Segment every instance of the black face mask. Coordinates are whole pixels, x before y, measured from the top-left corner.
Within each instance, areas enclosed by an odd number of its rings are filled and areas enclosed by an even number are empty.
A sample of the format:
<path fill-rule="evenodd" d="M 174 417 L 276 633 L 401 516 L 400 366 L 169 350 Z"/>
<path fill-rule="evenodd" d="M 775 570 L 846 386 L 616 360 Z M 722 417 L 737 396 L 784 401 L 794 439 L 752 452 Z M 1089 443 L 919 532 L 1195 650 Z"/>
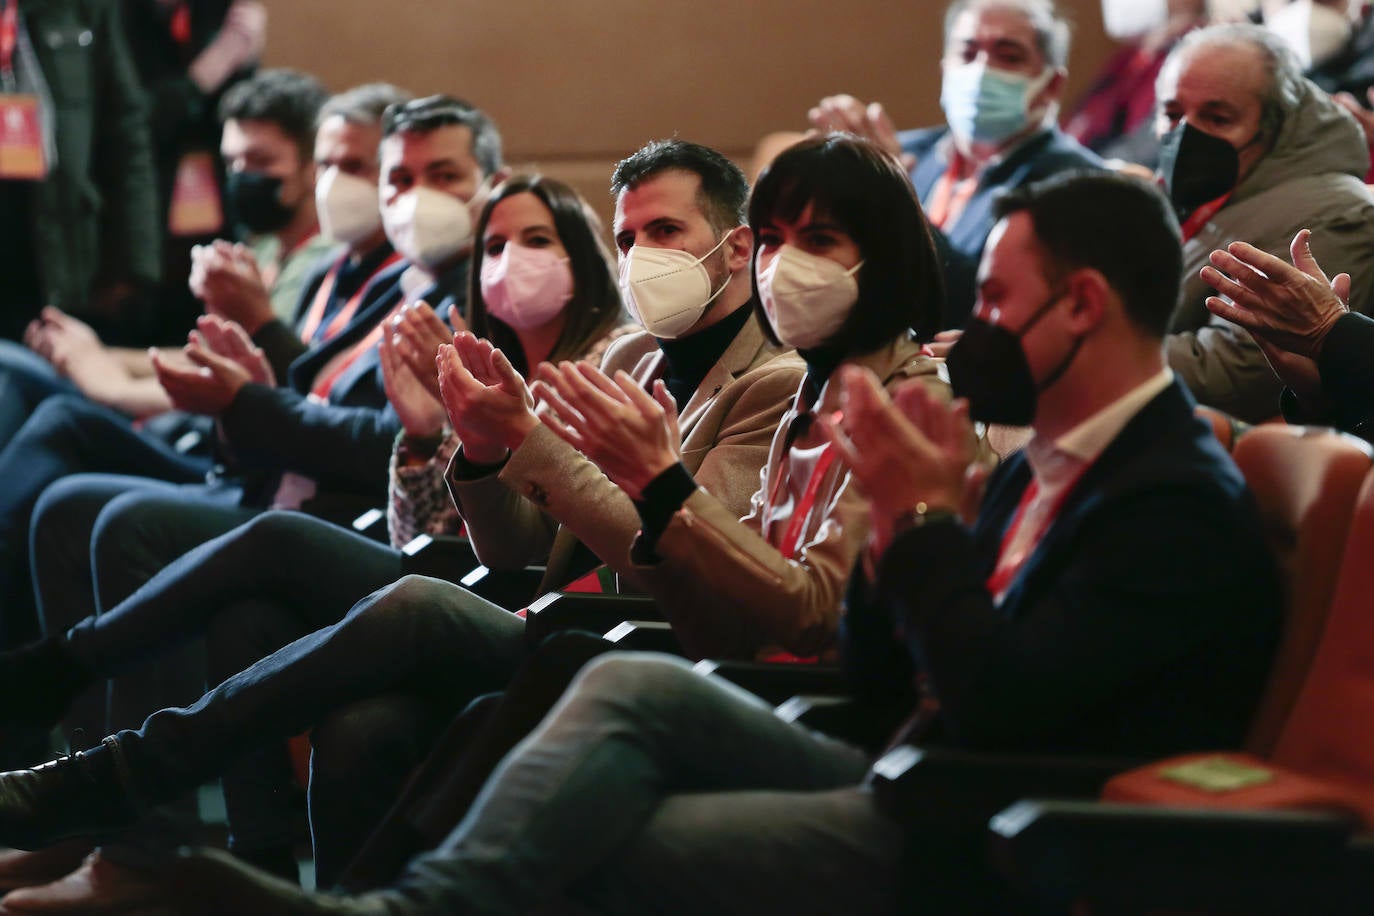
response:
<path fill-rule="evenodd" d="M 1078 338 L 1067 356 L 1041 383 L 1036 383 L 1020 341 L 1050 308 L 1064 297 L 1064 293 L 1056 293 L 1032 315 L 1019 332 L 1014 332 L 976 317 L 972 318 L 947 356 L 946 364 L 954 396 L 968 399 L 971 418 L 978 422 L 1028 427 L 1035 419 L 1038 393 L 1050 387 L 1066 372 L 1078 352 L 1083 338 Z"/>
<path fill-rule="evenodd" d="M 1239 180 L 1238 150 L 1228 142 L 1197 129 L 1185 121 L 1162 137 L 1158 170 L 1177 213 L 1185 215 L 1233 190 Z"/>
<path fill-rule="evenodd" d="M 241 171 L 228 173 L 226 185 L 226 197 L 229 208 L 237 223 L 254 233 L 269 233 L 280 229 L 288 224 L 295 215 L 295 210 L 282 204 L 280 198 L 283 179 L 258 172 Z"/>

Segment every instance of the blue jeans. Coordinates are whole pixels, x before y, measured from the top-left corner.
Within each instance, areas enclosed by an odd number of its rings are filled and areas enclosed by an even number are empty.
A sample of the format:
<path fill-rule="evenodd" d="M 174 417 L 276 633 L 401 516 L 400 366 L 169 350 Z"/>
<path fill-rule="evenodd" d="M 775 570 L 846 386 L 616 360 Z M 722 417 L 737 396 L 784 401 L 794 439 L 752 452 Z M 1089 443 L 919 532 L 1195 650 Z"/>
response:
<path fill-rule="evenodd" d="M 400 552 L 332 524 L 297 512 L 267 512 L 184 553 L 111 608 L 75 623 L 67 633 L 72 652 L 101 677 L 111 678 L 108 717 L 97 726 L 99 735 L 138 723 L 158 708 L 190 702 L 204 691 L 303 635 L 339 621 L 358 598 L 401 577 Z M 290 842 L 293 816 L 289 801 L 292 773 L 283 745 L 277 741 L 227 766 L 224 772 L 224 792 L 235 849 L 259 849 Z M 207 639 L 206 678 L 186 690 L 186 665 L 166 663 L 165 654 L 203 636 Z M 112 595 L 101 593 L 102 608 Z M 98 566 L 117 565 L 109 558 Z"/>
<path fill-rule="evenodd" d="M 27 347 L 13 341 L 0 339 L 0 448 L 7 444 L 40 403 L 49 396 L 56 394 L 80 394 L 75 385 L 56 371 L 50 363 Z"/>
<path fill-rule="evenodd" d="M 251 752 L 345 713 L 353 705 L 403 691 L 427 705 L 416 725 L 433 732 L 474 696 L 502 687 L 524 656 L 523 620 L 449 582 L 410 575 L 362 600 L 340 621 L 301 638 L 226 679 L 189 708 L 161 710 L 149 717 L 139 731 L 122 731 L 118 737 L 140 795 L 150 802 L 169 799 L 220 773 Z M 368 830 L 384 814 L 406 773 L 393 771 L 394 784 L 384 789 L 373 784 L 365 798 L 353 798 L 348 829 Z M 360 783 L 337 769 L 348 764 L 347 755 L 335 753 L 330 784 Z M 357 765 L 377 770 L 365 759 Z"/>
<path fill-rule="evenodd" d="M 468 814 L 438 850 L 415 859 L 395 889 L 377 893 L 399 913 L 518 914 L 567 898 L 594 903 L 598 913 L 883 913 L 894 908 L 903 839 L 901 829 L 877 812 L 868 793 L 859 787 L 869 763 L 861 751 L 781 721 L 759 699 L 718 679 L 700 677 L 681 659 L 627 652 L 591 661 L 540 727 L 503 760 Z"/>
<path fill-rule="evenodd" d="M 13 647 L 33 641 L 41 633 L 30 577 L 30 521 L 37 518 L 39 497 L 53 482 L 83 471 L 131 476 L 128 486 L 188 483 L 204 479 L 208 462 L 184 457 L 164 443 L 135 431 L 126 417 L 76 395 L 59 394 L 46 398 L 0 454 L 0 521 L 0 594 L 7 596 L 0 620 L 0 646 Z M 89 541 L 93 519 L 88 519 L 85 528 L 71 532 L 83 551 Z"/>

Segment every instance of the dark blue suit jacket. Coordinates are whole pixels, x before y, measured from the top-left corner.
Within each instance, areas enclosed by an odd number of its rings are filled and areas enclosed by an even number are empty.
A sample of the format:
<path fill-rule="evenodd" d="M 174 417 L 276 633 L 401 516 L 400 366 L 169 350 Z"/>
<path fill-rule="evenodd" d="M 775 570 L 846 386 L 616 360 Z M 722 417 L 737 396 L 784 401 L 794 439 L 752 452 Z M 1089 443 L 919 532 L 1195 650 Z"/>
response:
<path fill-rule="evenodd" d="M 255 384 L 245 386 L 220 421 L 234 454 L 244 467 L 270 471 L 269 480 L 259 480 L 245 500 L 259 502 L 271 496 L 279 472 L 290 471 L 314 479 L 319 486 L 318 505 L 307 507 L 334 516 L 327 503 L 347 503 L 338 512 L 346 515 L 354 506 L 379 505 L 386 499 L 388 461 L 401 422 L 385 396 L 379 357 L 375 347 L 348 367 L 331 388 L 327 404 L 306 398 L 316 374 L 336 355 L 361 341 L 404 297 L 399 278 L 407 265 L 403 262 L 377 275 L 368 286 L 356 315 L 347 328 L 324 345 L 311 349 L 291 363 L 286 385 L 276 388 Z M 467 261 L 440 277 L 422 297 L 444 315 L 451 303 L 463 308 L 466 302 Z"/>
<path fill-rule="evenodd" d="M 986 240 L 994 224 L 992 205 L 997 194 L 1065 171 L 1102 169 L 1106 166 L 1098 156 L 1056 128 L 1050 128 L 1027 140 L 1004 160 L 986 171 L 958 219 L 942 231 L 936 230 L 936 241 L 946 265 L 947 312 L 944 324 L 948 327 L 961 327 L 971 311 L 976 297 L 976 272 Z M 929 206 L 931 193 L 950 163 L 941 142 L 950 134 L 947 127 L 903 131 L 898 136 L 903 150 L 916 156 L 917 163 L 911 174 L 912 183 L 923 206 Z"/>
<path fill-rule="evenodd" d="M 856 681 L 870 697 L 904 689 L 919 669 L 939 699 L 944 737 L 964 746 L 1011 751 L 1148 756 L 1241 744 L 1266 677 L 1280 627 L 1280 589 L 1259 519 L 1240 473 L 1204 423 L 1193 417 L 1191 397 L 1176 382 L 1141 409 L 1085 473 L 999 607 L 994 605 L 984 584 L 996 563 L 1001 540 L 1031 479 L 1029 463 L 1019 454 L 1007 460 L 992 477 L 975 527 L 945 522 L 904 532 L 882 559 L 873 585 L 856 575 L 844 624 L 846 661 Z"/>

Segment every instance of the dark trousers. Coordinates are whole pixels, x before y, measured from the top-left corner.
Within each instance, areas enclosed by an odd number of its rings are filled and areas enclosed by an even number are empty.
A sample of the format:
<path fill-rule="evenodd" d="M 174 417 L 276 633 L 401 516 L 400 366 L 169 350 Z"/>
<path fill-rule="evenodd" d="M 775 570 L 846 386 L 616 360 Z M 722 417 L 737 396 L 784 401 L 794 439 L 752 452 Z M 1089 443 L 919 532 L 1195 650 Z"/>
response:
<path fill-rule="evenodd" d="M 416 854 L 437 848 L 464 816 L 500 760 L 540 723 L 587 661 L 613 649 L 613 644 L 594 634 L 572 631 L 551 636 L 523 662 L 504 692 L 482 696 L 452 720 L 427 757 L 407 781 L 403 793 L 370 836 L 339 880 L 341 887 L 354 893 L 387 886 L 397 880 L 405 864 Z M 316 803 L 344 804 L 347 797 L 342 790 L 337 798 L 319 798 L 312 793 L 312 821 L 317 818 Z"/>
<path fill-rule="evenodd" d="M 353 705 L 400 693 L 416 698 L 418 713 L 408 721 L 418 729 L 419 740 L 412 740 L 409 766 L 373 767 L 366 771 L 390 780 L 388 788 L 371 783 L 366 792 L 348 799 L 329 825 L 324 858 L 317 853 L 317 874 L 336 876 L 346 860 L 329 862 L 328 844 L 344 832 L 361 832 L 344 844 L 350 856 L 392 803 L 410 766 L 418 762 L 427 748 L 426 729 L 432 734 L 475 696 L 504 687 L 524 656 L 522 619 L 445 581 L 410 575 L 360 601 L 340 622 L 306 635 L 225 680 L 189 708 L 163 710 L 150 716 L 139 731 L 124 731 L 117 736 L 140 795 L 150 802 L 170 798 L 225 770 L 235 760 L 264 745 L 321 725 L 316 741 L 315 773 L 337 761 L 341 767 L 351 760 L 368 761 L 343 749 L 353 741 L 324 742 L 329 735 L 348 737 Z M 406 749 L 404 741 L 389 747 Z"/>
<path fill-rule="evenodd" d="M 103 734 L 139 723 L 156 709 L 187 704 L 203 693 L 207 682 L 214 685 L 303 635 L 340 620 L 358 598 L 400 577 L 399 552 L 322 520 L 294 512 L 267 512 L 197 545 L 163 566 L 163 557 L 186 541 L 209 536 L 240 516 L 176 500 L 153 500 L 144 495 L 135 504 L 118 507 L 98 528 L 94 549 L 99 578 L 98 613 L 73 623 L 67 634 L 73 654 L 110 682 L 108 711 L 93 733 Z M 292 840 L 294 814 L 290 798 L 292 772 L 282 742 L 273 742 L 234 762 L 224 770 L 224 787 L 233 847 L 247 850 L 281 845 Z M 187 644 L 206 637 L 205 675 L 185 658 Z"/>
<path fill-rule="evenodd" d="M 80 472 L 100 472 L 118 475 L 138 475 L 127 480 L 126 487 L 150 485 L 189 483 L 204 479 L 208 464 L 205 460 L 186 458 L 162 442 L 135 431 L 127 418 L 76 395 L 58 394 L 45 399 L 0 453 L 0 527 L 0 596 L 5 597 L 0 621 L 0 646 L 14 647 L 37 639 L 41 629 L 30 577 L 30 529 L 41 494 L 56 481 Z M 82 551 L 89 542 L 91 521 L 77 534 Z"/>

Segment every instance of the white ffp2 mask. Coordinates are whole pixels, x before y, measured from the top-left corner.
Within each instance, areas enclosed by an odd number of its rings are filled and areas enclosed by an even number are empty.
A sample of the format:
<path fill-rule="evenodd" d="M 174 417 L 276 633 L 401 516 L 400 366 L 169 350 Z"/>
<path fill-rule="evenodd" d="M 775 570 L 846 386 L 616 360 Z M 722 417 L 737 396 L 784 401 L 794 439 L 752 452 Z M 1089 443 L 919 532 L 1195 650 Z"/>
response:
<path fill-rule="evenodd" d="M 376 184 L 354 175 L 341 172 L 337 166 L 330 166 L 321 175 L 316 184 L 316 206 L 322 234 L 336 241 L 349 245 L 362 241 L 375 232 L 382 222 Z"/>
<path fill-rule="evenodd" d="M 400 195 L 390 204 L 382 207 L 383 226 L 392 245 L 409 261 L 431 271 L 471 245 L 473 234 L 471 216 L 466 203 L 453 196 L 426 187 L 416 187 Z"/>
<path fill-rule="evenodd" d="M 730 281 L 729 276 L 718 289 L 712 290 L 711 278 L 703 262 L 723 246 L 731 233 L 727 232 L 716 246 L 700 258 L 682 250 L 633 246 L 621 259 L 619 284 L 628 312 L 656 338 L 674 339 L 693 327 Z"/>
<path fill-rule="evenodd" d="M 830 259 L 811 254 L 788 244 L 783 244 L 767 267 L 757 273 L 757 284 L 761 304 L 777 338 L 784 344 L 803 350 L 817 347 L 829 341 L 844 323 L 858 298 L 859 290 L 856 275 L 863 261 L 848 270 Z"/>

